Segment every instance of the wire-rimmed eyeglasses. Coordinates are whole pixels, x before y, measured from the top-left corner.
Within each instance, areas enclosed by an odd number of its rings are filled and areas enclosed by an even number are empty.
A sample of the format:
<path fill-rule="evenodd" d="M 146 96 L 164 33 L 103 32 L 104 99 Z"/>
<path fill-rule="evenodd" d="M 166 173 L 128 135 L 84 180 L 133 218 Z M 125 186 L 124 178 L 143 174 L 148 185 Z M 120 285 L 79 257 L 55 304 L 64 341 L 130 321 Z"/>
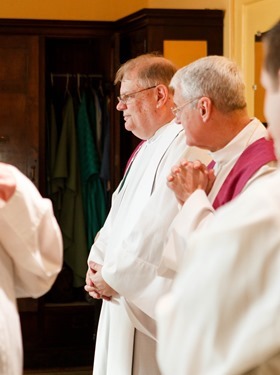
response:
<path fill-rule="evenodd" d="M 119 102 L 119 103 L 126 104 L 127 104 L 127 103 L 130 99 L 134 97 L 134 95 L 147 90 L 157 87 L 157 85 L 154 85 L 146 88 L 126 94 L 118 96 L 117 98 Z"/>
<path fill-rule="evenodd" d="M 178 117 L 180 114 L 182 110 L 186 105 L 191 103 L 196 100 L 198 100 L 202 97 L 195 97 L 197 98 L 193 98 L 187 101 L 180 106 L 176 107 L 178 106 L 171 107 L 171 112 L 172 110 L 173 115 Z"/>

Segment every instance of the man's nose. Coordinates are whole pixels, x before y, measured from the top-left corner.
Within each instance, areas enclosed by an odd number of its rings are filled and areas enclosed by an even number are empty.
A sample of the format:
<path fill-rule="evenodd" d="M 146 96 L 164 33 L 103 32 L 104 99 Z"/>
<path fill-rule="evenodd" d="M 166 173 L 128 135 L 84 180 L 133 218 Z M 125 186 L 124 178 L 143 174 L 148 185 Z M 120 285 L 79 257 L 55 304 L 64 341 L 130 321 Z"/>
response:
<path fill-rule="evenodd" d="M 125 104 L 120 101 L 119 101 L 116 106 L 116 108 L 118 111 L 122 111 L 126 108 L 126 104 Z"/>

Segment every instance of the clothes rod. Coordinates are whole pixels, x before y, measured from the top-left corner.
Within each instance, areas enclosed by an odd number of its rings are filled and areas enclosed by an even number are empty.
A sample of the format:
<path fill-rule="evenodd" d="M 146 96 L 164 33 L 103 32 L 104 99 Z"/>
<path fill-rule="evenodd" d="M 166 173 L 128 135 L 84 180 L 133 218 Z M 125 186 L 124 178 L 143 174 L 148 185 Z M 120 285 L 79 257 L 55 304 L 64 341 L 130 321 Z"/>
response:
<path fill-rule="evenodd" d="M 50 73 L 51 77 L 64 77 L 69 78 L 73 77 L 78 78 L 76 77 L 89 78 L 103 78 L 103 76 L 99 74 L 92 74 L 76 73 L 77 74 L 69 73 Z"/>

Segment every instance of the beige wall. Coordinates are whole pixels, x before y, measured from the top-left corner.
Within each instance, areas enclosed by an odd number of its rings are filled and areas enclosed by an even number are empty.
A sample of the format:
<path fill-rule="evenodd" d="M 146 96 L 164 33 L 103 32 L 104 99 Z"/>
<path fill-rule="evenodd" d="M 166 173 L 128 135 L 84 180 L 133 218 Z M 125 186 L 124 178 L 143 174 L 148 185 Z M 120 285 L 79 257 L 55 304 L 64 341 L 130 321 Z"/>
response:
<path fill-rule="evenodd" d="M 35 7 L 34 0 L 1 0 L 0 14 L 0 18 L 24 18 L 47 19 L 91 20 L 115 20 L 132 13 L 143 8 L 156 8 L 201 9 L 205 8 L 214 9 L 225 9 L 228 0 L 142 0 L 107 0 L 104 2 L 97 0 L 52 0 L 37 2 Z"/>
<path fill-rule="evenodd" d="M 0 14 L 0 18 L 54 19 L 55 20 L 99 20 L 113 21 L 137 11 L 143 8 L 166 8 L 189 9 L 220 9 L 225 11 L 224 26 L 224 55 L 235 59 L 243 71 L 247 89 L 246 93 L 250 115 L 254 114 L 254 94 L 253 86 L 255 82 L 254 55 L 254 36 L 257 31 L 266 31 L 280 16 L 280 0 L 158 0 L 105 0 L 105 2 L 98 0 L 50 0 L 37 2 L 33 0 L 1 0 Z"/>
<path fill-rule="evenodd" d="M 259 31 L 263 32 L 269 29 L 276 21 L 280 19 L 280 0 L 235 0 L 233 29 L 234 31 L 233 35 L 234 39 L 232 53 L 232 57 L 234 57 L 240 66 L 243 72 L 246 84 L 246 94 L 248 105 L 250 115 L 254 115 L 255 93 L 253 88 L 256 83 L 255 80 L 255 36 Z"/>
<path fill-rule="evenodd" d="M 106 7 L 103 6 L 104 2 L 97 0 L 55 0 L 41 1 L 37 2 L 33 0 L 1 0 L 0 15 L 1 18 L 18 18 L 22 19 L 26 18 L 35 19 L 74 20 L 114 20 L 114 11 L 113 0 L 106 0 Z M 135 3 L 142 3 L 143 1 L 139 0 L 135 0 Z M 128 0 L 127 3 L 131 3 Z"/>

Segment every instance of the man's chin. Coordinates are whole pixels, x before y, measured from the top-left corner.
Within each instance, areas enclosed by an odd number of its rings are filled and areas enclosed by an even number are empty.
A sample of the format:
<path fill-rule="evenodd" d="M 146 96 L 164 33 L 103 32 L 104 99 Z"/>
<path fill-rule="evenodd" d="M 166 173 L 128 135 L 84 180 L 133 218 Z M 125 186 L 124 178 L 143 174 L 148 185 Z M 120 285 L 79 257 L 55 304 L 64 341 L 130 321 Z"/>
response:
<path fill-rule="evenodd" d="M 128 131 L 132 132 L 133 130 L 133 128 L 132 123 L 131 125 L 129 121 L 127 122 L 125 122 L 124 125 L 125 129 Z"/>

